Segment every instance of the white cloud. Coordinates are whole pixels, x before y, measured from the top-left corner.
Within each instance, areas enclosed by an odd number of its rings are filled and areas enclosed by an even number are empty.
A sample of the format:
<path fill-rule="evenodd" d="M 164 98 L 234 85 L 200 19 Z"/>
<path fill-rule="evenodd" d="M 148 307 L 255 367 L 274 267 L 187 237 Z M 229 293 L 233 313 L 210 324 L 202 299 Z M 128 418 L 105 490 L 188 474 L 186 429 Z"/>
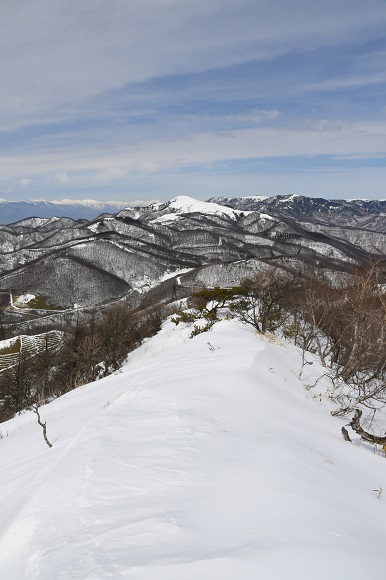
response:
<path fill-rule="evenodd" d="M 109 90 L 114 90 L 130 82 L 140 82 L 160 76 L 205 71 L 258 59 L 263 59 L 295 51 L 306 51 L 327 45 L 343 44 L 353 40 L 360 42 L 373 39 L 374 29 L 386 26 L 386 7 L 383 0 L 339 0 L 325 0 L 322 4 L 305 0 L 237 0 L 151 0 L 132 2 L 121 0 L 17 0 L 3 0 L 0 5 L 0 77 L 2 81 L 1 113 L 25 118 L 63 103 L 74 103 Z"/>
<path fill-rule="evenodd" d="M 375 49 L 386 28 L 386 4 L 384 0 L 326 0 L 322 3 L 302 0 L 108 0 L 1 0 L 0 5 L 0 115 L 4 138 L 0 154 L 0 169 L 4 187 L 33 189 L 42 182 L 53 196 L 56 187 L 62 192 L 93 185 L 106 189 L 137 176 L 151 180 L 168 172 L 175 174 L 238 160 L 273 157 L 326 155 L 337 160 L 380 158 L 384 155 L 386 138 L 385 123 L 351 123 L 325 118 L 315 123 L 315 117 L 329 116 L 328 110 L 348 120 L 365 102 L 358 98 L 352 103 L 335 102 L 334 97 L 313 94 L 304 87 L 319 91 L 361 87 L 386 80 L 381 49 Z M 382 95 L 368 106 L 367 115 L 372 118 L 379 114 L 384 103 Z M 234 70 L 231 65 L 261 62 Z M 335 68 L 333 60 L 335 51 L 340 55 Z M 192 79 L 191 73 L 205 73 Z M 154 80 L 140 87 L 134 84 Z M 312 121 L 301 120 L 306 114 Z M 362 62 L 357 67 L 356 54 Z"/>
<path fill-rule="evenodd" d="M 131 143 L 123 139 L 109 149 L 97 144 L 66 147 L 60 146 L 50 147 L 49 141 L 39 154 L 36 148 L 16 154 L 5 154 L 0 159 L 0 169 L 3 177 L 24 179 L 25 175 L 52 175 L 57 183 L 66 184 L 88 180 L 107 183 L 123 179 L 130 174 L 146 173 L 151 174 L 170 169 L 177 170 L 195 165 L 207 165 L 222 161 L 272 157 L 282 157 L 326 155 L 330 157 L 372 158 L 383 157 L 386 153 L 386 123 L 343 123 L 338 121 L 331 123 L 321 121 L 301 128 L 275 127 L 257 127 L 248 129 L 195 134 L 191 136 L 137 140 Z"/>

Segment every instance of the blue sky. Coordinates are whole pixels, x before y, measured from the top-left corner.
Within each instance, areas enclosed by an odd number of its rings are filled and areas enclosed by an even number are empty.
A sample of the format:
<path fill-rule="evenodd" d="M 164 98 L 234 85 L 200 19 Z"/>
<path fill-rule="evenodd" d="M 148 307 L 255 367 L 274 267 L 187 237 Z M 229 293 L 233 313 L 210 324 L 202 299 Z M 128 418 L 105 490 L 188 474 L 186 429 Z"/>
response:
<path fill-rule="evenodd" d="M 182 194 L 204 199 L 216 195 L 257 195 L 296 194 L 348 198 L 386 198 L 386 0 L 326 0 L 322 3 L 310 0 L 129 0 L 1 0 L 0 13 L 0 198 L 21 200 L 34 199 L 165 200 Z"/>

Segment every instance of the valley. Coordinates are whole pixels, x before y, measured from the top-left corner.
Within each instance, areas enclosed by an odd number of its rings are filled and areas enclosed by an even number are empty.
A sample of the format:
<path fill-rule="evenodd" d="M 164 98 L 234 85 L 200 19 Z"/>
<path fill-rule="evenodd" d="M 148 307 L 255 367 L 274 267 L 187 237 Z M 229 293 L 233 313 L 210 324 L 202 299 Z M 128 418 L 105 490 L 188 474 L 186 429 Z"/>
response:
<path fill-rule="evenodd" d="M 149 291 L 163 301 L 188 296 L 192 289 L 208 285 L 233 286 L 266 263 L 293 271 L 306 272 L 321 270 L 331 277 L 337 272 L 349 273 L 366 263 L 383 261 L 386 251 L 385 202 L 335 202 L 290 196 L 275 198 L 217 198 L 213 201 L 203 202 L 182 196 L 168 202 L 133 208 L 129 207 L 114 214 L 104 214 L 93 220 L 65 218 L 26 218 L 12 224 L 0 226 L 0 289 L 3 294 L 32 294 L 40 297 L 46 308 L 28 308 L 28 312 L 10 307 L 2 310 L 2 325 L 8 332 L 33 331 L 45 318 L 45 324 L 55 327 L 55 310 L 63 317 L 71 317 L 76 309 L 99 308 L 123 298 L 136 308 L 146 301 Z"/>

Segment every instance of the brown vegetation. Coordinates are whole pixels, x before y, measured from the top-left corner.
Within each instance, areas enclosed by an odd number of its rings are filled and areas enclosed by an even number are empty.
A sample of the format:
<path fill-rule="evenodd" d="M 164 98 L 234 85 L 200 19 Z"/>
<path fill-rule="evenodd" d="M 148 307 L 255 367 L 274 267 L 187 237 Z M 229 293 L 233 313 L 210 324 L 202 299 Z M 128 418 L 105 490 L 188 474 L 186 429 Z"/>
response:
<path fill-rule="evenodd" d="M 21 350 L 17 358 L 17 362 L 0 373 L 0 421 L 4 421 L 27 408 L 34 409 L 72 389 L 118 370 L 123 363 L 128 353 L 140 345 L 143 339 L 156 333 L 160 328 L 163 318 L 163 307 L 156 306 L 135 312 L 127 303 L 122 301 L 100 312 L 94 312 L 87 314 L 79 312 L 74 324 L 66 327 L 63 340 L 60 344 L 53 344 L 47 332 L 45 341 L 38 353 Z"/>

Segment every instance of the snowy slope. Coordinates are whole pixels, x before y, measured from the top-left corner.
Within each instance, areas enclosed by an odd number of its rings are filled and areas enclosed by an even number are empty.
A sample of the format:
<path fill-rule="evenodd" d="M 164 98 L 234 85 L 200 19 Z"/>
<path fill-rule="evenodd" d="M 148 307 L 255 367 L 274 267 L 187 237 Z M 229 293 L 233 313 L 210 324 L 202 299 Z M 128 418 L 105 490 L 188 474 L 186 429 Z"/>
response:
<path fill-rule="evenodd" d="M 243 212 L 229 208 L 225 206 L 221 206 L 217 204 L 202 201 L 186 196 L 180 196 L 171 200 L 169 208 L 178 213 L 194 213 L 194 212 L 207 214 L 222 215 L 226 215 L 235 220 L 235 215 L 243 214 Z"/>
<path fill-rule="evenodd" d="M 247 212 L 229 208 L 215 203 L 206 202 L 195 199 L 188 196 L 179 196 L 164 204 L 157 204 L 153 205 L 153 211 L 166 210 L 166 213 L 154 219 L 149 223 L 163 223 L 167 221 L 173 221 L 177 219 L 178 214 L 184 214 L 182 215 L 197 213 L 207 215 L 214 215 L 222 217 L 227 217 L 235 221 L 239 217 L 251 212 Z"/>
<path fill-rule="evenodd" d="M 383 578 L 386 561 L 384 545 L 385 499 L 372 490 L 386 485 L 386 460 L 357 442 L 349 444 L 340 439 L 341 420 L 331 418 L 325 406 L 304 386 L 312 380 L 307 374 L 301 382 L 296 375 L 301 357 L 294 347 L 268 341 L 234 321 L 224 321 L 189 341 L 190 328 L 166 323 L 161 333 L 132 353 L 123 372 L 73 391 L 41 410 L 54 448 L 46 448 L 34 416 L 29 413 L 1 425 L 4 437 L 0 441 L 0 578 L 16 580 L 87 580 L 127 578 L 131 580 L 248 580 L 265 579 L 328 580 L 347 578 L 358 580 Z M 305 369 L 316 376 L 322 370 L 316 361 Z"/>

